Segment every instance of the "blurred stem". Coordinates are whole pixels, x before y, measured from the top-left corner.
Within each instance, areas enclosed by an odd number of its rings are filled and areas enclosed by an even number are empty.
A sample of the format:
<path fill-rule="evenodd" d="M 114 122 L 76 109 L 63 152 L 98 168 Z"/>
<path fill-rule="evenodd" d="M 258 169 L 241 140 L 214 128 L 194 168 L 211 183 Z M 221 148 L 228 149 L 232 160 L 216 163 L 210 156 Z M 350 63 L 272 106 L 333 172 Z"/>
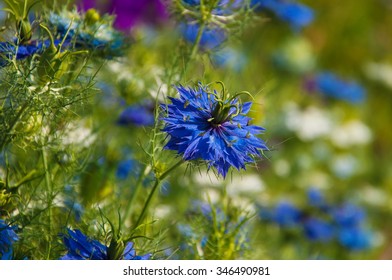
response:
<path fill-rule="evenodd" d="M 197 36 L 195 42 L 194 46 L 193 46 L 190 57 L 190 60 L 193 60 L 195 57 L 199 49 L 199 45 L 201 40 L 201 38 L 205 28 L 205 24 L 203 21 L 200 25 Z"/>
<path fill-rule="evenodd" d="M 42 145 L 41 152 L 43 161 L 45 176 L 45 182 L 47 190 L 47 197 L 49 221 L 49 231 L 48 250 L 47 259 L 51 258 L 50 257 L 51 250 L 52 230 L 52 211 L 51 207 L 52 201 L 52 184 L 48 166 L 46 148 L 43 139 L 42 140 Z"/>
<path fill-rule="evenodd" d="M 134 230 L 137 229 L 142 222 L 146 214 L 154 194 L 160 185 L 163 180 L 174 170 L 181 165 L 184 162 L 181 158 L 181 160 L 168 169 L 166 171 L 156 178 L 154 185 L 152 188 L 148 197 L 138 218 L 138 219 L 133 228 Z"/>
<path fill-rule="evenodd" d="M 133 204 L 134 206 L 135 199 L 137 196 L 141 188 L 144 177 L 145 179 L 146 174 L 145 174 L 148 168 L 148 165 L 145 165 L 145 166 L 141 171 L 138 178 L 134 191 L 131 196 L 128 204 L 126 208 L 126 212 L 125 214 L 124 221 L 127 221 L 130 217 L 130 213 L 131 215 Z"/>
<path fill-rule="evenodd" d="M 185 63 L 184 70 L 185 71 L 181 72 L 181 77 L 182 75 L 182 74 L 187 72 L 188 67 L 190 63 L 190 62 L 194 60 L 199 50 L 200 41 L 205 28 L 205 24 L 203 21 L 200 25 L 195 42 L 191 51 L 191 53 L 188 59 Z"/>
<path fill-rule="evenodd" d="M 190 61 L 194 59 L 199 49 L 199 47 L 202 35 L 204 31 L 205 27 L 205 23 L 203 21 L 200 25 L 197 36 L 195 42 L 194 46 L 193 46 L 190 57 Z"/>

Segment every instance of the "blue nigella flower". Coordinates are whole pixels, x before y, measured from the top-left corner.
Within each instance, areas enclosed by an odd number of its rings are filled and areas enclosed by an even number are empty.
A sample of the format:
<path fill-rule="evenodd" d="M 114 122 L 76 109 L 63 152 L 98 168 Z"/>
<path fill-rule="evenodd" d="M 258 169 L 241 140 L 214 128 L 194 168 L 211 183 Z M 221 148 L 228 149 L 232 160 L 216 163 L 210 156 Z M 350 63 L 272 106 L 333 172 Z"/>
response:
<path fill-rule="evenodd" d="M 344 204 L 338 207 L 333 210 L 333 217 L 336 223 L 341 226 L 346 227 L 356 226 L 360 224 L 364 221 L 365 217 L 365 213 L 363 209 L 353 204 L 347 203 Z"/>
<path fill-rule="evenodd" d="M 353 103 L 359 103 L 364 101 L 366 93 L 364 88 L 359 84 L 353 81 L 347 81 L 340 78 L 336 75 L 330 72 L 322 72 L 317 74 L 314 78 L 310 80 L 308 85 L 309 89 L 313 89 L 325 95 L 330 97 L 347 101 Z"/>
<path fill-rule="evenodd" d="M 314 13 L 312 9 L 305 5 L 289 1 L 281 0 L 251 0 L 251 7 L 253 7 L 258 11 L 267 10 L 271 12 L 277 16 L 281 20 L 288 23 L 294 30 L 299 30 L 304 27 L 308 25 L 313 21 L 314 17 Z"/>
<path fill-rule="evenodd" d="M 226 40 L 227 36 L 226 32 L 222 29 L 218 27 L 212 26 L 208 26 L 210 27 L 205 27 L 202 33 L 200 40 L 199 45 L 202 50 L 213 50 L 221 46 Z M 179 29 L 185 40 L 191 43 L 195 43 L 196 41 L 199 30 L 199 24 L 188 24 L 182 23 L 184 24 L 180 24 Z"/>
<path fill-rule="evenodd" d="M 372 246 L 372 239 L 373 237 L 371 232 L 359 227 L 346 227 L 348 228 L 344 228 L 339 231 L 338 237 L 340 244 L 351 250 L 357 251 L 361 250 L 365 250 L 371 248 Z"/>
<path fill-rule="evenodd" d="M 212 12 L 213 14 L 220 15 L 227 15 L 233 13 L 235 10 L 240 8 L 244 6 L 243 0 L 220 0 L 217 4 L 215 8 Z M 181 1 L 190 6 L 200 6 L 200 0 L 182 0 L 184 1 Z"/>
<path fill-rule="evenodd" d="M 255 157 L 261 157 L 261 150 L 266 150 L 267 148 L 264 142 L 255 136 L 266 130 L 258 126 L 250 125 L 251 118 L 245 116 L 250 110 L 252 102 L 241 104 L 236 97 L 226 100 L 224 92 L 223 99 L 219 98 L 216 91 L 211 92 L 200 83 L 197 89 L 187 88 L 180 86 L 175 87 L 180 94 L 179 98 L 168 97 L 173 103 L 168 105 L 162 105 L 162 109 L 167 110 L 167 116 L 162 118 L 165 124 L 164 131 L 171 137 L 165 147 L 167 149 L 176 151 L 182 156 L 184 160 L 197 160 L 201 159 L 207 162 L 209 167 L 215 167 L 220 175 L 225 177 L 230 167 L 235 167 L 237 170 L 244 169 L 246 164 L 255 162 Z"/>
<path fill-rule="evenodd" d="M 61 40 L 67 34 L 66 40 L 73 41 L 76 48 L 82 50 L 99 51 L 104 52 L 105 58 L 110 58 L 121 55 L 124 47 L 126 45 L 125 38 L 121 32 L 117 31 L 107 24 L 103 23 L 90 26 L 83 23 L 79 13 L 66 13 L 56 14 L 52 13 L 49 18 L 49 21 L 51 25 L 56 31 Z M 74 21 L 70 20 L 75 17 Z"/>
<path fill-rule="evenodd" d="M 14 226 L 9 226 L 9 225 L 5 223 L 5 221 L 0 219 L 0 260 L 8 260 L 12 259 L 13 249 L 12 247 L 14 242 L 18 241 L 18 237 L 14 230 L 17 228 Z"/>
<path fill-rule="evenodd" d="M 19 45 L 18 48 L 15 44 L 8 42 L 0 42 L 0 67 L 3 67 L 9 64 L 11 59 L 15 56 L 17 61 L 18 60 L 22 60 L 32 56 L 36 53 L 40 51 L 40 48 L 33 44 L 25 45 Z"/>
<path fill-rule="evenodd" d="M 63 260 L 108 260 L 108 247 L 95 240 L 92 239 L 86 236 L 79 230 L 74 230 L 68 229 L 68 234 L 63 236 L 64 245 L 67 247 L 68 253 L 59 259 Z M 145 260 L 149 259 L 151 255 L 149 254 L 142 256 L 137 256 L 135 251 L 133 248 L 133 243 L 129 242 L 126 246 L 122 255 L 122 259 L 127 260 Z"/>
<path fill-rule="evenodd" d="M 319 209 L 325 212 L 328 212 L 331 207 L 327 202 L 323 193 L 319 190 L 315 188 L 310 188 L 307 192 L 308 204 Z"/>
<path fill-rule="evenodd" d="M 137 104 L 129 106 L 122 111 L 117 121 L 117 124 L 122 125 L 127 125 L 146 126 L 150 126 L 154 125 L 155 118 L 154 115 L 154 105 L 150 102 L 146 102 L 141 104 Z"/>
<path fill-rule="evenodd" d="M 64 205 L 64 210 L 74 215 L 75 221 L 80 222 L 81 218 L 84 213 L 84 208 L 77 200 L 78 195 L 77 194 L 73 186 L 67 184 L 64 188 L 64 195 L 65 195 L 63 203 Z"/>
<path fill-rule="evenodd" d="M 283 227 L 292 227 L 297 226 L 300 221 L 301 217 L 302 214 L 300 210 L 291 203 L 284 201 L 280 201 L 275 207 L 272 211 L 272 215 L 271 217 L 274 222 Z"/>
<path fill-rule="evenodd" d="M 62 36 L 64 36 L 68 31 L 68 36 L 73 36 L 76 32 L 79 26 L 79 22 L 77 21 L 73 21 L 71 18 L 72 15 L 69 15 L 69 17 L 66 17 L 66 16 L 53 13 L 50 13 L 49 18 L 49 22 L 52 26 L 56 28 L 56 32 Z"/>
<path fill-rule="evenodd" d="M 116 174 L 116 178 L 121 180 L 125 180 L 128 177 L 132 170 L 134 170 L 136 167 L 138 170 L 137 163 L 132 159 L 128 159 L 120 161 L 117 167 Z"/>
<path fill-rule="evenodd" d="M 75 200 L 69 199 L 71 198 L 66 198 L 64 201 L 64 205 L 67 211 L 71 211 L 71 212 L 74 216 L 74 217 L 77 222 L 81 221 L 81 218 L 84 212 L 84 207 L 79 203 Z"/>
<path fill-rule="evenodd" d="M 310 240 L 314 241 L 327 242 L 331 240 L 334 236 L 334 231 L 333 227 L 330 223 L 325 221 L 321 219 L 315 218 L 314 219 L 313 217 L 306 220 L 303 225 L 305 233 L 305 234 Z"/>

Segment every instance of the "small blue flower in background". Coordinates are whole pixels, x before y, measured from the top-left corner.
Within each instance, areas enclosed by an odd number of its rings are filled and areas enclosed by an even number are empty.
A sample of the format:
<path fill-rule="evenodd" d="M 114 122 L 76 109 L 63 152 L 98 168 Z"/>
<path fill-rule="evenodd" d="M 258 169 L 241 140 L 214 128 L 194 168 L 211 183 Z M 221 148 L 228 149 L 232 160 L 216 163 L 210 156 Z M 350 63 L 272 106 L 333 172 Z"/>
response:
<path fill-rule="evenodd" d="M 305 221 L 303 225 L 305 234 L 311 241 L 314 241 L 327 242 L 333 239 L 334 235 L 334 230 L 333 226 L 329 223 L 321 219 L 317 218 L 310 218 Z"/>
<path fill-rule="evenodd" d="M 121 113 L 117 121 L 117 124 L 121 125 L 150 126 L 154 125 L 155 120 L 154 113 L 154 105 L 150 102 L 143 102 L 145 103 L 131 105 L 125 108 Z"/>
<path fill-rule="evenodd" d="M 7 66 L 10 62 L 11 59 L 15 56 L 16 60 L 22 60 L 32 56 L 37 53 L 42 49 L 38 46 L 34 44 L 22 45 L 16 46 L 15 44 L 8 42 L 0 42 L 0 67 L 2 67 Z"/>
<path fill-rule="evenodd" d="M 132 242 L 128 242 L 124 250 L 123 260 L 149 260 L 151 256 L 151 254 L 148 254 L 141 256 L 136 255 L 136 252 L 134 248 L 134 243 Z"/>
<path fill-rule="evenodd" d="M 353 204 L 348 203 L 344 203 L 346 204 L 341 205 L 333 210 L 333 217 L 336 223 L 341 226 L 347 227 L 356 226 L 360 224 L 364 221 L 365 217 L 365 213 L 362 208 L 359 207 Z"/>
<path fill-rule="evenodd" d="M 214 216 L 215 216 L 216 222 L 220 223 L 225 221 L 227 218 L 224 212 L 219 208 L 212 209 L 211 205 L 205 202 L 198 200 L 194 200 L 196 201 L 192 201 L 191 211 L 193 211 L 197 213 L 202 213 L 203 216 L 207 218 L 210 222 L 212 221 Z"/>
<path fill-rule="evenodd" d="M 258 11 L 268 10 L 274 14 L 280 19 L 285 22 L 286 22 L 291 26 L 293 30 L 298 31 L 304 27 L 310 24 L 314 19 L 314 13 L 312 9 L 305 5 L 298 3 L 290 1 L 282 0 L 251 0 L 251 7 L 253 7 Z"/>
<path fill-rule="evenodd" d="M 357 251 L 361 250 L 365 250 L 371 248 L 372 246 L 373 233 L 370 231 L 360 227 L 346 227 L 348 228 L 343 228 L 339 231 L 338 236 L 339 241 L 342 245 L 351 250 Z"/>
<path fill-rule="evenodd" d="M 287 201 L 281 201 L 273 207 L 267 207 L 263 205 L 258 206 L 259 212 L 258 212 L 260 220 L 279 225 L 283 229 L 295 228 L 300 229 L 303 235 L 309 240 L 313 242 L 330 243 L 334 242 L 343 246 L 352 251 L 357 251 L 370 249 L 373 245 L 374 232 L 366 228 L 365 212 L 363 208 L 348 202 L 338 204 L 334 204 L 327 201 L 323 193 L 315 188 L 310 188 L 307 192 L 307 206 L 302 207 L 298 207 Z"/>
<path fill-rule="evenodd" d="M 12 245 L 19 239 L 16 233 L 15 232 L 16 227 L 14 226 L 9 226 L 4 220 L 0 219 L 0 260 L 10 260 L 12 259 L 13 251 Z"/>
<path fill-rule="evenodd" d="M 65 197 L 63 202 L 65 210 L 71 213 L 74 217 L 76 222 L 80 222 L 81 218 L 84 213 L 84 208 L 78 201 L 78 195 L 74 187 L 70 185 L 66 185 L 64 188 L 64 193 Z"/>
<path fill-rule="evenodd" d="M 216 7 L 212 12 L 213 14 L 218 15 L 229 15 L 233 13 L 236 10 L 244 6 L 243 0 L 221 0 L 217 3 Z M 200 6 L 201 1 L 199 0 L 183 0 L 182 2 L 190 6 Z"/>
<path fill-rule="evenodd" d="M 227 37 L 226 32 L 222 29 L 216 26 L 210 26 L 205 28 L 204 27 L 200 40 L 199 45 L 201 49 L 206 51 L 208 50 L 212 50 L 216 49 L 222 45 L 226 41 Z M 186 41 L 195 44 L 199 30 L 199 24 L 188 24 L 182 23 L 179 27 L 181 33 Z"/>
<path fill-rule="evenodd" d="M 79 22 L 72 20 L 72 15 L 68 16 L 70 17 L 65 17 L 64 15 L 56 14 L 52 12 L 51 12 L 49 16 L 49 21 L 50 25 L 56 28 L 56 32 L 64 37 L 67 32 L 70 37 L 74 36 L 76 31 L 79 26 Z"/>
<path fill-rule="evenodd" d="M 74 200 L 69 199 L 65 199 L 64 201 L 64 205 L 68 211 L 69 209 L 73 214 L 77 222 L 81 221 L 81 218 L 84 212 L 84 207 L 79 203 Z"/>
<path fill-rule="evenodd" d="M 117 167 L 116 174 L 116 178 L 121 180 L 125 180 L 128 177 L 132 170 L 135 170 L 133 169 L 137 168 L 137 162 L 134 161 L 136 160 L 130 159 L 127 159 L 120 161 Z"/>
<path fill-rule="evenodd" d="M 329 210 L 329 206 L 327 202 L 323 193 L 319 190 L 315 188 L 310 188 L 307 192 L 308 203 L 312 206 L 318 208 L 323 211 L 327 211 Z"/>
<path fill-rule="evenodd" d="M 162 118 L 165 124 L 164 131 L 171 137 L 165 147 L 167 149 L 176 151 L 182 156 L 184 160 L 204 160 L 208 163 L 208 167 L 215 167 L 219 174 L 225 177 L 230 167 L 234 167 L 238 170 L 245 169 L 246 164 L 255 162 L 255 157 L 261 157 L 261 150 L 268 150 L 263 141 L 254 136 L 263 132 L 264 128 L 258 126 L 250 125 L 251 118 L 245 116 L 250 110 L 252 102 L 241 104 L 237 98 L 229 100 L 221 100 L 216 91 L 211 92 L 200 83 L 197 89 L 187 88 L 180 85 L 176 87 L 179 94 L 179 98 L 168 97 L 172 103 L 168 105 L 162 105 L 162 109 L 167 111 L 167 116 Z"/>
<path fill-rule="evenodd" d="M 77 11 L 71 12 L 64 11 L 58 14 L 52 13 L 49 18 L 49 24 L 56 31 L 56 35 L 62 41 L 67 34 L 66 41 L 73 41 L 75 48 L 80 50 L 103 51 L 105 55 L 105 58 L 113 58 L 111 57 L 122 55 L 122 50 L 126 45 L 125 38 L 121 32 L 117 31 L 110 25 L 104 22 L 99 22 L 92 24 L 86 24 L 81 16 Z"/>
<path fill-rule="evenodd" d="M 279 226 L 286 227 L 292 227 L 297 226 L 300 221 L 301 215 L 301 214 L 300 210 L 291 203 L 286 201 L 282 201 L 277 204 L 272 210 L 271 215 L 271 220 L 278 224 Z"/>
<path fill-rule="evenodd" d="M 63 236 L 63 241 L 68 251 L 68 253 L 59 259 L 64 260 L 108 260 L 108 247 L 102 244 L 98 241 L 92 239 L 83 234 L 80 230 L 75 230 L 67 229 L 69 233 Z M 129 242 L 126 246 L 123 253 L 122 259 L 127 260 L 145 260 L 149 259 L 151 255 L 147 254 L 143 256 L 137 256 L 135 251 L 133 248 L 133 243 Z"/>
<path fill-rule="evenodd" d="M 366 91 L 361 85 L 354 81 L 350 81 L 344 80 L 339 77 L 333 73 L 329 72 L 321 72 L 314 77 L 309 80 L 306 85 L 307 89 L 311 91 L 314 90 L 320 92 L 326 96 L 347 101 L 351 103 L 359 103 L 363 102 L 366 96 Z"/>

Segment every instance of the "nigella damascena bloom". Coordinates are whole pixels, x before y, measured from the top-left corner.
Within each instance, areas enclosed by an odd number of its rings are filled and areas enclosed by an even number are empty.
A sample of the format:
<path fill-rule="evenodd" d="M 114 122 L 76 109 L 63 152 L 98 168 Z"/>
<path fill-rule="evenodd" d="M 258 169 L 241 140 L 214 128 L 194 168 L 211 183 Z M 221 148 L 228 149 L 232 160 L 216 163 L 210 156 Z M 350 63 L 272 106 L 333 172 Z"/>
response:
<path fill-rule="evenodd" d="M 246 164 L 255 162 L 255 157 L 261 157 L 261 150 L 266 150 L 267 148 L 264 142 L 255 136 L 266 130 L 264 128 L 250 124 L 251 118 L 246 116 L 250 109 L 253 102 L 240 103 L 237 95 L 227 99 L 225 91 L 220 98 L 215 90 L 212 92 L 201 84 L 196 88 L 186 88 L 180 85 L 176 87 L 179 94 L 179 98 L 168 97 L 173 104 L 161 105 L 167 112 L 167 116 L 162 118 L 165 124 L 164 131 L 171 137 L 164 148 L 177 151 L 182 156 L 184 160 L 203 160 L 207 162 L 209 167 L 215 167 L 219 174 L 225 177 L 230 167 L 235 167 L 237 170 L 244 169 Z"/>
<path fill-rule="evenodd" d="M 307 81 L 305 85 L 306 89 L 310 91 L 315 90 L 325 95 L 330 97 L 347 101 L 351 103 L 360 103 L 364 101 L 366 97 L 366 91 L 360 84 L 355 81 L 351 80 L 346 80 L 331 72 L 325 71 L 317 74 L 312 78 Z"/>
<path fill-rule="evenodd" d="M 8 260 L 12 259 L 12 255 L 13 251 L 12 246 L 13 248 L 13 243 L 17 241 L 19 239 L 15 232 L 15 227 L 11 226 L 8 225 L 5 221 L 0 219 L 0 260 Z"/>
<path fill-rule="evenodd" d="M 102 244 L 98 241 L 90 238 L 85 235 L 79 230 L 74 230 L 68 229 L 68 234 L 63 237 L 63 241 L 68 251 L 68 253 L 59 259 L 64 260 L 106 260 L 110 259 L 110 248 Z M 145 260 L 149 259 L 151 255 L 147 254 L 143 256 L 137 256 L 135 251 L 133 247 L 133 242 L 128 242 L 121 254 L 120 258 L 124 260 Z"/>
<path fill-rule="evenodd" d="M 234 11 L 239 9 L 245 6 L 245 4 L 243 0 L 221 0 L 217 2 L 215 7 L 212 13 L 218 15 L 229 15 L 233 13 Z M 201 2 L 200 0 L 182 0 L 182 2 L 190 6 L 194 6 L 196 7 L 200 6 Z"/>
<path fill-rule="evenodd" d="M 32 56 L 40 51 L 40 48 L 34 44 L 22 45 L 16 46 L 15 44 L 8 42 L 0 42 L 0 68 L 8 65 L 11 61 L 14 56 L 16 60 L 22 60 Z"/>
<path fill-rule="evenodd" d="M 314 13 L 312 9 L 305 5 L 291 1 L 283 0 L 251 0 L 251 7 L 255 8 L 257 12 L 258 11 L 268 10 L 277 16 L 281 20 L 286 22 L 295 30 L 299 30 L 304 27 L 308 25 L 313 21 L 314 17 Z"/>
<path fill-rule="evenodd" d="M 227 35 L 226 31 L 221 28 L 217 26 L 212 25 L 204 28 L 201 35 L 199 44 L 201 49 L 206 51 L 207 50 L 213 50 L 219 48 L 227 39 Z M 180 32 L 185 40 L 193 44 L 197 41 L 198 34 L 200 27 L 198 24 L 182 23 L 179 27 Z"/>

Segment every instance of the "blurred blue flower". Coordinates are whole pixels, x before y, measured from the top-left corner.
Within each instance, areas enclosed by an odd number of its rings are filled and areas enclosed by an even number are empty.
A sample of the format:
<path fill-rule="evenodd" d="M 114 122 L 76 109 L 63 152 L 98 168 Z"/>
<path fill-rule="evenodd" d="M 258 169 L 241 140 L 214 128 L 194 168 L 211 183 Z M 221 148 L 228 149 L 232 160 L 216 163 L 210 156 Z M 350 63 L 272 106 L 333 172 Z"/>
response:
<path fill-rule="evenodd" d="M 288 23 L 293 29 L 297 31 L 308 25 L 313 21 L 314 17 L 314 13 L 312 9 L 305 5 L 294 2 L 283 0 L 251 0 L 251 7 L 254 7 L 256 11 L 268 10 L 274 14 L 283 21 Z"/>
<path fill-rule="evenodd" d="M 69 198 L 66 198 L 64 201 L 64 205 L 68 211 L 72 211 L 71 212 L 74 216 L 74 217 L 77 222 L 81 221 L 81 218 L 84 212 L 84 208 L 81 204 L 74 200 Z"/>
<path fill-rule="evenodd" d="M 136 168 L 138 169 L 136 160 L 131 159 L 127 159 L 120 161 L 117 167 L 116 174 L 116 178 L 121 180 L 125 180 L 128 177 L 132 170 L 133 170 Z"/>
<path fill-rule="evenodd" d="M 105 55 L 105 58 L 110 58 L 122 55 L 123 48 L 127 45 L 126 40 L 123 34 L 117 30 L 113 29 L 111 25 L 105 23 L 101 23 L 98 25 L 90 26 L 84 24 L 79 14 L 63 12 L 59 14 L 51 13 L 49 20 L 50 25 L 56 30 L 58 36 L 59 36 L 62 41 L 67 33 L 66 41 L 72 41 L 76 49 L 95 51 L 103 51 Z M 74 20 L 74 17 L 80 17 Z"/>
<path fill-rule="evenodd" d="M 310 240 L 314 241 L 327 242 L 334 238 L 334 229 L 332 225 L 330 223 L 318 218 L 314 218 L 312 217 L 308 219 L 303 223 L 305 234 Z"/>
<path fill-rule="evenodd" d="M 216 207 L 212 208 L 210 204 L 203 201 L 197 200 L 193 200 L 192 203 L 191 210 L 197 212 L 195 213 L 200 213 L 205 217 L 211 222 L 214 218 L 215 217 L 217 223 L 219 223 L 223 222 L 227 220 L 227 216 L 225 214 L 220 208 Z"/>
<path fill-rule="evenodd" d="M 155 120 L 154 113 L 154 105 L 149 102 L 143 102 L 145 103 L 137 104 L 129 106 L 122 111 L 117 121 L 117 124 L 122 125 L 148 126 L 150 126 L 154 125 Z"/>
<path fill-rule="evenodd" d="M 356 226 L 360 224 L 364 221 L 365 217 L 365 213 L 363 209 L 353 204 L 349 203 L 346 203 L 342 205 L 333 209 L 333 217 L 336 223 L 341 226 L 348 227 Z"/>
<path fill-rule="evenodd" d="M 330 207 L 327 202 L 323 193 L 319 190 L 315 188 L 310 188 L 307 192 L 308 204 L 319 209 L 325 211 L 329 210 Z"/>
<path fill-rule="evenodd" d="M 16 233 L 15 232 L 16 227 L 14 226 L 9 226 L 4 220 L 0 219 L 0 260 L 8 260 L 12 259 L 13 251 L 12 245 L 19 239 Z"/>
<path fill-rule="evenodd" d="M 283 227 L 291 227 L 298 226 L 302 215 L 300 210 L 291 203 L 285 201 L 281 201 L 273 208 L 271 217 L 274 222 Z"/>
<path fill-rule="evenodd" d="M 359 227 L 348 227 L 341 229 L 339 232 L 338 237 L 340 244 L 351 250 L 357 251 L 361 250 L 365 250 L 371 248 L 372 246 L 372 232 L 369 231 Z"/>
<path fill-rule="evenodd" d="M 357 206 L 347 202 L 337 205 L 328 202 L 320 191 L 314 188 L 310 188 L 307 193 L 309 207 L 298 208 L 291 203 L 286 201 L 281 201 L 273 207 L 258 206 L 260 220 L 280 225 L 282 229 L 296 227 L 301 228 L 304 235 L 310 241 L 326 243 L 329 242 L 336 245 L 338 243 L 350 250 L 365 250 L 372 247 L 374 235 L 372 231 L 365 229 L 365 210 Z"/>
<path fill-rule="evenodd" d="M 126 260 L 149 260 L 151 256 L 151 254 L 148 254 L 141 256 L 136 255 L 136 252 L 134 248 L 134 243 L 132 242 L 128 242 L 124 250 L 123 259 Z"/>
<path fill-rule="evenodd" d="M 220 175 L 225 177 L 230 167 L 235 167 L 237 170 L 244 169 L 246 164 L 255 162 L 255 157 L 261 157 L 261 150 L 266 150 L 267 148 L 263 141 L 254 135 L 260 134 L 265 129 L 258 126 L 250 125 L 251 118 L 245 116 L 250 110 L 252 102 L 241 104 L 237 98 L 226 100 L 220 100 L 216 91 L 212 93 L 200 83 L 197 89 L 187 88 L 180 86 L 175 87 L 181 96 L 178 98 L 169 97 L 172 103 L 168 105 L 162 105 L 162 109 L 167 111 L 167 116 L 162 118 L 165 124 L 164 131 L 171 137 L 165 147 L 167 149 L 176 151 L 182 156 L 184 160 L 196 160 L 200 159 L 204 160 L 208 163 L 208 167 L 215 167 Z"/>
<path fill-rule="evenodd" d="M 74 215 L 75 221 L 78 222 L 80 221 L 82 216 L 84 212 L 84 207 L 77 201 L 78 199 L 78 195 L 74 187 L 70 185 L 66 185 L 64 188 L 64 195 L 65 195 L 63 203 L 64 203 L 65 210 L 69 212 Z"/>
<path fill-rule="evenodd" d="M 7 42 L 0 42 L 0 67 L 3 67 L 8 65 L 14 56 L 17 60 L 22 60 L 32 56 L 40 51 L 41 49 L 40 47 L 34 44 L 22 45 L 17 46 L 13 43 Z"/>
<path fill-rule="evenodd" d="M 79 230 L 75 230 L 67 229 L 68 232 L 69 233 L 63 236 L 63 241 L 68 251 L 68 253 L 59 259 L 64 260 L 108 260 L 108 247 L 95 240 L 92 239 L 86 236 Z M 129 242 L 126 246 L 122 255 L 122 259 L 127 260 L 144 260 L 149 259 L 151 255 L 149 254 L 142 256 L 137 256 L 133 247 L 133 243 Z"/>
<path fill-rule="evenodd" d="M 227 37 L 226 32 L 222 29 L 216 26 L 209 26 L 204 28 L 200 40 L 199 45 L 202 50 L 213 50 L 219 47 L 226 41 Z M 199 24 L 188 24 L 182 23 L 179 27 L 181 33 L 186 41 L 195 44 L 199 30 Z"/>
<path fill-rule="evenodd" d="M 235 10 L 240 8 L 244 6 L 244 1 L 242 0 L 220 0 L 216 5 L 215 9 L 211 12 L 214 14 L 219 15 L 227 15 L 232 14 Z M 199 0 L 182 0 L 182 2 L 190 6 L 200 6 L 201 1 Z"/>
<path fill-rule="evenodd" d="M 79 23 L 75 21 L 70 17 L 67 17 L 51 12 L 49 16 L 49 24 L 55 28 L 55 32 L 63 37 L 68 31 L 68 36 L 72 37 L 73 36 L 74 36 L 79 26 Z"/>
<path fill-rule="evenodd" d="M 340 78 L 336 75 L 330 72 L 321 72 L 308 82 L 308 86 L 310 90 L 315 90 L 327 96 L 347 101 L 353 103 L 359 103 L 364 101 L 366 93 L 364 88 L 359 84 L 353 81 L 346 81 Z"/>

